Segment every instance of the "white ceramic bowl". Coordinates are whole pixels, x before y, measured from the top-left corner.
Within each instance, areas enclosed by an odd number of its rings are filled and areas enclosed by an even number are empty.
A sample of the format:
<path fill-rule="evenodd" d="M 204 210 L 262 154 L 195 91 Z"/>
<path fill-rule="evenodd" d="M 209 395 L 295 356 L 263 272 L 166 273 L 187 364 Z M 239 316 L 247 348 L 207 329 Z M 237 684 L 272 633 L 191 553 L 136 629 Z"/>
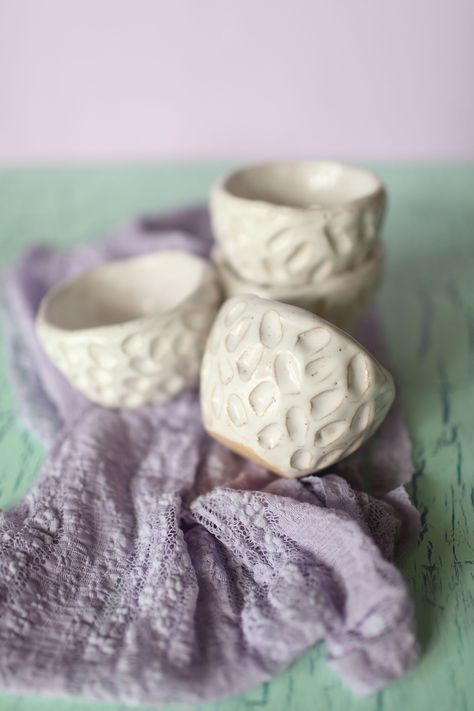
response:
<path fill-rule="evenodd" d="M 302 160 L 267 163 L 240 169 L 219 180 L 211 190 L 210 207 L 213 229 L 224 260 L 245 280 L 259 284 L 286 285 L 300 285 L 320 281 L 330 275 L 347 270 L 363 262 L 372 251 L 380 231 L 386 202 L 384 185 L 376 175 L 368 171 L 335 162 Z"/>
<path fill-rule="evenodd" d="M 384 256 L 382 245 L 378 244 L 375 248 L 373 254 L 361 264 L 345 272 L 328 277 L 319 283 L 298 285 L 260 285 L 242 279 L 223 258 L 218 248 L 213 250 L 213 257 L 227 298 L 242 294 L 250 293 L 265 298 L 286 303 L 303 308 L 316 314 L 342 329 L 348 331 L 353 330 L 372 302 L 382 278 Z"/>
<path fill-rule="evenodd" d="M 382 422 L 395 397 L 392 377 L 364 348 L 348 335 L 317 316 L 299 308 L 251 295 L 244 295 L 227 300 L 218 314 L 207 343 L 201 371 L 201 406 L 205 427 L 212 436 L 244 456 L 254 460 L 276 473 L 291 478 L 318 471 L 349 455 L 365 442 Z"/>
<path fill-rule="evenodd" d="M 109 262 L 57 287 L 46 295 L 41 303 L 36 322 L 37 335 L 49 357 L 66 378 L 89 399 L 104 406 L 132 408 L 150 402 L 165 402 L 185 388 L 196 386 L 206 337 L 221 302 L 221 292 L 215 268 L 207 261 L 183 251 L 159 251 L 141 257 Z"/>

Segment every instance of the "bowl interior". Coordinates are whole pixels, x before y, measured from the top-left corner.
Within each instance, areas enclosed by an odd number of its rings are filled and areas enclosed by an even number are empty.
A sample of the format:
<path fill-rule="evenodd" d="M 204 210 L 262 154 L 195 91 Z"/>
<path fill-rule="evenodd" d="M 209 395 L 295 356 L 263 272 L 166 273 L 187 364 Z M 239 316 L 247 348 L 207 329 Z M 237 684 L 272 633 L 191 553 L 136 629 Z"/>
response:
<path fill-rule="evenodd" d="M 380 180 L 371 172 L 336 162 L 320 161 L 284 161 L 257 165 L 239 170 L 230 175 L 224 182 L 224 189 L 229 193 L 242 199 L 261 201 L 277 205 L 309 209 L 307 208 L 329 207 L 346 204 L 371 195 L 382 187 Z"/>
<path fill-rule="evenodd" d="M 168 252 L 164 251 L 142 257 L 111 262 L 92 270 L 60 287 L 46 299 L 43 317 L 50 325 L 70 331 L 114 325 L 148 316 L 164 314 L 172 310 L 189 297 L 201 284 L 206 263 L 202 260 L 184 252 Z"/>

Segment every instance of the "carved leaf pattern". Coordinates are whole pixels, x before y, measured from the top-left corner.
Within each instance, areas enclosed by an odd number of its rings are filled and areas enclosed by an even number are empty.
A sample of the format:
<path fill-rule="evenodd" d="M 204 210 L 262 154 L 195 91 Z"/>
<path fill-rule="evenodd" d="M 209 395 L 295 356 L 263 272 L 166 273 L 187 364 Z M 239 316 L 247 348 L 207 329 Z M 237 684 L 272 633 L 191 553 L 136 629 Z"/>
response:
<path fill-rule="evenodd" d="M 217 418 L 205 425 L 231 442 L 242 443 L 242 437 L 249 455 L 266 462 L 271 469 L 287 476 L 297 476 L 329 466 L 358 447 L 381 421 L 393 398 L 393 384 L 383 369 L 348 336 L 315 317 L 289 313 L 276 302 L 268 302 L 253 296 L 245 296 L 246 307 L 231 300 L 214 328 L 220 333 L 216 356 L 208 349 L 211 362 L 202 373 L 202 392 L 209 392 L 208 383 L 216 381 L 220 387 L 212 394 L 212 408 Z M 225 404 L 223 417 L 221 401 L 221 388 Z M 228 319 L 227 307 L 234 316 Z"/>
<path fill-rule="evenodd" d="M 288 351 L 279 353 L 276 357 L 274 365 L 275 371 L 275 379 L 280 389 L 283 393 L 294 394 L 299 393 L 301 389 L 301 377 L 299 364 L 294 356 Z"/>
<path fill-rule="evenodd" d="M 229 264 L 249 282 L 264 284 L 270 276 L 276 285 L 293 285 L 307 283 L 322 277 L 342 273 L 361 263 L 377 240 L 383 217 L 385 199 L 383 193 L 379 192 L 362 205 L 318 210 L 303 220 L 299 212 L 282 212 L 281 206 L 268 204 L 264 210 L 260 204 L 248 204 L 244 210 L 240 204 L 237 211 L 234 201 L 221 198 L 212 202 L 211 209 L 219 247 Z"/>

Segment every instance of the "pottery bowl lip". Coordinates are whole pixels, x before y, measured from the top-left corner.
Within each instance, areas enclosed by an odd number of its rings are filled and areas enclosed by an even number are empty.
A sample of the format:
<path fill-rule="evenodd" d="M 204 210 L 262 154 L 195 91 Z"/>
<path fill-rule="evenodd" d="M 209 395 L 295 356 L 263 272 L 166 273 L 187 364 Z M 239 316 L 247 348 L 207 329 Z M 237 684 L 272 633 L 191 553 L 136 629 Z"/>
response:
<path fill-rule="evenodd" d="M 362 209 L 366 204 L 378 201 L 383 202 L 386 198 L 385 184 L 377 174 L 365 168 L 334 160 L 304 159 L 286 159 L 245 165 L 229 172 L 218 179 L 211 188 L 211 209 L 214 200 L 223 196 L 238 203 L 240 207 L 255 206 L 297 214 L 305 214 L 319 212 L 332 212 L 349 207 Z M 315 184 L 305 198 L 291 199 L 291 194 L 302 193 L 311 183 Z M 318 189 L 321 195 L 326 194 L 326 198 L 317 203 Z M 269 197 L 272 192 L 282 197 L 273 199 Z M 334 196 L 338 187 L 341 192 L 339 199 Z M 331 194 L 333 188 L 333 198 L 327 199 Z"/>
<path fill-rule="evenodd" d="M 85 271 L 51 288 L 41 300 L 35 323 L 38 333 L 47 332 L 71 339 L 81 339 L 85 336 L 113 338 L 123 336 L 125 330 L 144 328 L 172 317 L 193 301 L 196 295 L 206 284 L 210 284 L 209 276 L 214 274 L 215 267 L 207 260 L 187 251 L 178 249 L 174 250 L 159 250 L 142 255 L 110 260 Z M 102 280 L 111 278 L 118 273 L 131 272 L 143 269 L 169 269 L 170 261 L 175 263 L 184 259 L 190 268 L 195 270 L 194 281 L 188 285 L 188 290 L 181 294 L 178 300 L 167 308 L 153 310 L 108 323 L 71 327 L 66 325 L 67 315 L 63 323 L 55 323 L 54 314 L 55 310 L 65 296 L 69 297 L 71 307 L 75 309 L 80 302 L 84 287 L 100 287 Z M 146 291 L 147 285 L 143 285 L 143 296 L 160 293 L 156 286 L 159 278 L 155 278 L 155 291 Z M 120 285 L 114 287 L 119 294 Z"/>
<path fill-rule="evenodd" d="M 250 281 L 239 275 L 234 268 L 227 260 L 217 245 L 212 249 L 211 257 L 218 270 L 221 280 L 224 285 L 230 280 L 234 285 L 238 284 L 242 294 L 246 293 L 257 295 L 265 293 L 265 298 L 272 300 L 282 300 L 286 298 L 311 297 L 319 298 L 342 289 L 351 291 L 355 283 L 359 285 L 360 279 L 377 278 L 382 269 L 386 251 L 381 243 L 376 243 L 373 250 L 368 258 L 349 271 L 342 272 L 331 275 L 318 283 L 307 283 L 299 285 L 285 285 L 266 283 L 262 284 Z"/>

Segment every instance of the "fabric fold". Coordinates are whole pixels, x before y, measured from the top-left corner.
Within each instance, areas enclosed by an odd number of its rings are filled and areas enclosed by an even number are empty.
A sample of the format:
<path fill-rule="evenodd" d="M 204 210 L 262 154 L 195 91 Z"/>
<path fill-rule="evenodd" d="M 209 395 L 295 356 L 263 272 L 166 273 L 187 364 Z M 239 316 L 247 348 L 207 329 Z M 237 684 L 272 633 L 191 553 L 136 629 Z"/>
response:
<path fill-rule="evenodd" d="M 9 315 L 12 376 L 25 420 L 49 448 L 40 475 L 23 502 L 0 514 L 0 686 L 11 691 L 114 700 L 132 704 L 198 703 L 239 693 L 273 677 L 318 641 L 325 639 L 331 665 L 353 688 L 362 693 L 376 691 L 416 662 L 417 652 L 412 605 L 403 579 L 393 562 L 395 554 L 415 541 L 418 517 L 401 485 L 410 479 L 409 441 L 397 408 L 370 443 L 325 476 L 290 481 L 279 479 L 209 439 L 202 427 L 197 393 L 187 392 L 165 406 L 145 407 L 135 411 L 110 411 L 91 404 L 71 388 L 44 356 L 34 334 L 34 316 L 43 293 L 58 282 L 102 261 L 164 248 L 185 248 L 207 256 L 211 242 L 207 213 L 199 207 L 132 222 L 106 240 L 60 253 L 48 248 L 31 248 L 9 274 L 5 291 Z M 367 319 L 364 345 L 381 351 L 377 319 Z"/>

